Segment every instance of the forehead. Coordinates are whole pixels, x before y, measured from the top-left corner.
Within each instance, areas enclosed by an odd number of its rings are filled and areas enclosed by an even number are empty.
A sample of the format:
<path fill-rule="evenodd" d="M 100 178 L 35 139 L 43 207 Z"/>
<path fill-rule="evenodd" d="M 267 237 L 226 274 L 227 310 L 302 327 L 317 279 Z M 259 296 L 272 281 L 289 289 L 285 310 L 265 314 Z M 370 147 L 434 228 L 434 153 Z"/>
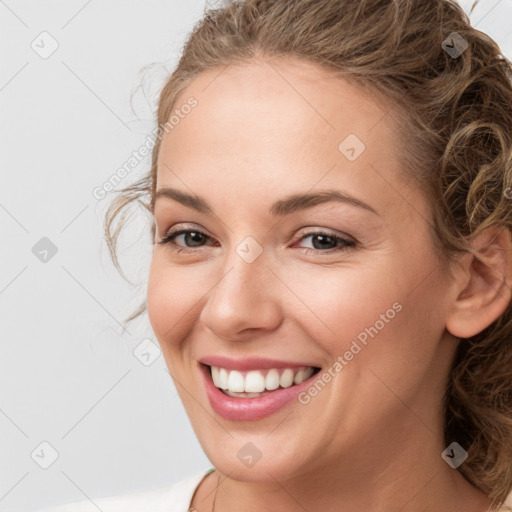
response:
<path fill-rule="evenodd" d="M 313 63 L 297 59 L 270 59 L 256 58 L 251 61 L 208 70 L 199 74 L 185 89 L 176 100 L 174 108 L 179 110 L 192 96 L 199 102 L 191 113 L 189 122 L 180 122 L 181 127 L 192 124 L 198 129 L 209 123 L 211 135 L 217 139 L 224 134 L 231 135 L 240 128 L 237 139 L 247 134 L 267 132 L 270 136 L 280 134 L 279 143 L 294 136 L 302 135 L 301 139 L 323 138 L 326 133 L 335 139 L 352 132 L 372 145 L 386 135 L 386 131 L 394 132 L 396 128 L 392 117 L 388 115 L 391 105 L 372 91 L 352 83 Z M 179 125 L 172 129 L 173 139 L 178 140 L 181 131 Z M 202 133 L 201 142 L 207 142 L 207 134 Z M 378 123 L 380 129 L 370 133 Z"/>
<path fill-rule="evenodd" d="M 178 97 L 173 110 L 177 111 L 193 97 L 198 103 L 193 109 L 184 109 L 179 121 L 163 138 L 158 161 L 157 186 L 186 185 L 201 194 L 211 192 L 208 187 L 213 184 L 231 190 L 258 190 L 267 195 L 273 190 L 287 188 L 291 191 L 309 189 L 322 180 L 321 186 L 339 186 L 353 192 L 364 187 L 368 198 L 378 193 L 374 185 L 383 181 L 376 174 L 394 175 L 400 163 L 395 120 L 389 113 L 391 106 L 369 91 L 331 73 L 315 64 L 293 59 L 256 59 L 247 63 L 212 69 L 198 75 Z M 397 176 L 388 176 L 392 181 Z"/>

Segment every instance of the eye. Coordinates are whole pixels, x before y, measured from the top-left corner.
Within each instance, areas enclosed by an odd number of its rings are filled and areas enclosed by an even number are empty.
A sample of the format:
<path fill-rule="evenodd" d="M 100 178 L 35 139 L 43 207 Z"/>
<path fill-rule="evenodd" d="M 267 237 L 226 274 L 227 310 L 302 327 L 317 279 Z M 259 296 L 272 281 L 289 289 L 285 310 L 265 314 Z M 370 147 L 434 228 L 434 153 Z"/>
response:
<path fill-rule="evenodd" d="M 312 240 L 313 249 L 309 248 L 305 248 L 305 253 L 329 253 L 343 251 L 355 246 L 356 244 L 354 241 L 346 239 L 336 234 L 319 230 L 318 232 L 309 232 L 303 235 L 298 241 L 302 241 L 308 238 Z"/>
<path fill-rule="evenodd" d="M 201 247 L 203 242 L 206 240 L 211 239 L 208 235 L 201 231 L 196 229 L 180 229 L 169 233 L 162 238 L 158 243 L 164 245 L 173 245 L 177 247 L 171 247 L 178 252 L 193 252 L 195 247 Z M 190 243 L 190 245 L 183 246 L 174 242 L 177 238 L 182 236 L 186 244 Z"/>
<path fill-rule="evenodd" d="M 178 229 L 164 236 L 158 243 L 164 245 L 169 245 L 177 252 L 198 252 L 207 240 L 212 240 L 210 236 L 200 230 L 194 229 Z M 313 248 L 304 248 L 306 253 L 329 253 L 343 251 L 356 246 L 356 242 L 344 238 L 336 234 L 324 231 L 310 232 L 304 234 L 300 237 L 299 242 L 311 237 Z M 178 244 L 174 241 L 183 236 L 182 241 L 184 245 Z"/>

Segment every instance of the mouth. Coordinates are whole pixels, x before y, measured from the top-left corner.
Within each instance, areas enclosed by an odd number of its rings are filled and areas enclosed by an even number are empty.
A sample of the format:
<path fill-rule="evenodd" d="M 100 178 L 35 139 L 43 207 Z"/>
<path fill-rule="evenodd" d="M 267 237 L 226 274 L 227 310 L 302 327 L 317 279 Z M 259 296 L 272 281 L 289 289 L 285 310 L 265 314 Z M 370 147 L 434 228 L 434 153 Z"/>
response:
<path fill-rule="evenodd" d="M 267 360 L 260 360 L 252 362 L 238 363 L 219 358 L 208 361 L 204 360 L 198 363 L 206 389 L 207 396 L 214 411 L 224 418 L 233 421 L 257 420 L 273 414 L 287 405 L 294 402 L 298 406 L 297 395 L 311 385 L 321 368 L 317 366 L 280 363 Z"/>
<path fill-rule="evenodd" d="M 302 367 L 260 369 L 246 372 L 224 368 L 216 366 L 207 366 L 214 385 L 222 392 L 231 397 L 244 398 L 256 398 L 267 395 L 277 390 L 290 388 L 302 383 L 320 371 L 320 368 L 310 366 Z"/>

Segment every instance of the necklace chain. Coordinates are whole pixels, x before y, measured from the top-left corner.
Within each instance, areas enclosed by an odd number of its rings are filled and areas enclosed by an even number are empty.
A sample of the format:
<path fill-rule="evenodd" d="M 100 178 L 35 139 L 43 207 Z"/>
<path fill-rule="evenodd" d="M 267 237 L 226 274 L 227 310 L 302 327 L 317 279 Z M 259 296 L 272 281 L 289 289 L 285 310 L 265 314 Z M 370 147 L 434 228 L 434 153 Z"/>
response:
<path fill-rule="evenodd" d="M 220 476 L 217 470 L 217 481 L 215 493 L 212 508 L 212 512 L 215 512 L 215 508 L 217 493 L 219 485 L 219 482 Z"/>

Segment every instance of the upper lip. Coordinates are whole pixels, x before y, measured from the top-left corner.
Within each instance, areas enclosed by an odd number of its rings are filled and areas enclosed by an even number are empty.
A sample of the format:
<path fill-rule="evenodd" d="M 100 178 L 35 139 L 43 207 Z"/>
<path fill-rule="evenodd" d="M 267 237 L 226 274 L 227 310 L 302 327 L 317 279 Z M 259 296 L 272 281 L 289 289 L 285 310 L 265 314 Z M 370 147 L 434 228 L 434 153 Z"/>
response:
<path fill-rule="evenodd" d="M 318 367 L 313 364 L 306 362 L 287 361 L 260 357 L 236 358 L 221 356 L 206 356 L 199 359 L 199 362 L 205 365 L 228 369 L 230 370 L 247 371 L 262 369 L 283 368 L 314 367 Z"/>

